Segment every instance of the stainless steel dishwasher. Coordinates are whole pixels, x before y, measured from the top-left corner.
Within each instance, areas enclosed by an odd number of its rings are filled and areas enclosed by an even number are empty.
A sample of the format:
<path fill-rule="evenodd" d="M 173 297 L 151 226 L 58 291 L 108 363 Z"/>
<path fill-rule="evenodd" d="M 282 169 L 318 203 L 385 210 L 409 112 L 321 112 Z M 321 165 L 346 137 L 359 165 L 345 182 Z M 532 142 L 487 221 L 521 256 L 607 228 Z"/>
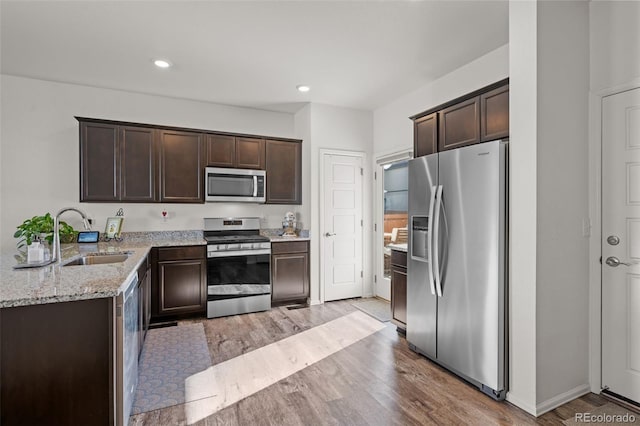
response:
<path fill-rule="evenodd" d="M 134 400 L 138 379 L 138 332 L 139 324 L 138 317 L 139 313 L 138 306 L 138 282 L 137 273 L 134 272 L 125 289 L 116 299 L 116 373 L 115 381 L 116 397 L 116 426 L 126 426 L 129 422 L 129 418 Z"/>

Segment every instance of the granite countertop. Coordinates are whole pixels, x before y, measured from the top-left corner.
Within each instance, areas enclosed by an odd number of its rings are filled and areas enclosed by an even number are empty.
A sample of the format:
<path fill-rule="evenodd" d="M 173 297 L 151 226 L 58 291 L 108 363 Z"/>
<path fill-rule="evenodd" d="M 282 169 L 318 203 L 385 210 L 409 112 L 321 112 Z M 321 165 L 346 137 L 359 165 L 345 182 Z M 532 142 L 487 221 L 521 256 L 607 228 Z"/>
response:
<path fill-rule="evenodd" d="M 131 276 L 135 273 L 152 247 L 198 245 L 205 245 L 206 241 L 200 236 L 184 235 L 180 238 L 166 238 L 156 235 L 152 238 L 133 238 L 120 242 L 102 242 L 94 244 L 62 244 L 62 264 L 89 253 L 108 253 L 129 252 L 130 256 L 123 262 L 99 265 L 63 266 L 59 264 L 36 268 L 14 270 L 13 266 L 18 263 L 14 253 L 1 253 L 0 258 L 0 308 L 110 297 L 114 297 L 123 291 Z"/>
<path fill-rule="evenodd" d="M 124 240 L 120 242 L 113 241 L 90 244 L 62 244 L 62 264 L 84 255 L 91 253 L 110 253 L 129 252 L 130 256 L 123 262 L 98 265 L 66 266 L 59 264 L 36 268 L 14 270 L 13 266 L 18 263 L 15 253 L 0 253 L 0 308 L 110 297 L 114 297 L 121 293 L 152 247 L 161 247 L 199 245 L 206 245 L 202 231 L 170 231 L 166 232 L 147 232 L 123 233 Z M 287 241 L 309 241 L 308 233 L 301 233 L 301 236 L 291 237 L 278 236 L 276 232 L 267 232 L 262 234 L 269 237 L 272 242 Z"/>
<path fill-rule="evenodd" d="M 406 243 L 391 243 L 386 246 L 392 250 L 401 251 L 406 253 L 408 250 L 408 244 Z"/>
<path fill-rule="evenodd" d="M 269 237 L 271 242 L 297 241 L 310 241 L 309 230 L 297 230 L 298 235 L 294 236 L 282 236 L 282 229 L 278 228 L 273 229 L 262 229 L 260 233 L 261 235 Z"/>

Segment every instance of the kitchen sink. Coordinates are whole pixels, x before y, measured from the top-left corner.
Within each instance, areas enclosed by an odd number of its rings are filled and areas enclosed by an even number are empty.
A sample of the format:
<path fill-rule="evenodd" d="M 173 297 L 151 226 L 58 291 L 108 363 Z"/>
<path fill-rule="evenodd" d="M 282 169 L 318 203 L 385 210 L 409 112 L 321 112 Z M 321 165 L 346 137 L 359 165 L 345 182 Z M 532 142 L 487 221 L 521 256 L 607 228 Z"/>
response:
<path fill-rule="evenodd" d="M 91 265 L 107 264 L 123 262 L 128 259 L 130 253 L 117 253 L 95 254 L 85 255 L 65 263 L 64 262 L 63 266 Z"/>

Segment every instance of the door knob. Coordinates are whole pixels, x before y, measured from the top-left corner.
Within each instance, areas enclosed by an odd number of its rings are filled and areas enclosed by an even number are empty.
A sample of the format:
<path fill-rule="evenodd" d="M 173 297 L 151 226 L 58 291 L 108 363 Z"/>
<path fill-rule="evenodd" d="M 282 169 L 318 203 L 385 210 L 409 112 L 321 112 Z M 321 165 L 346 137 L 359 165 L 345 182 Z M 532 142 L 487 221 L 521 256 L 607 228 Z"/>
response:
<path fill-rule="evenodd" d="M 325 235 L 325 237 L 328 237 L 336 235 L 337 234 L 333 233 L 326 232 Z"/>
<path fill-rule="evenodd" d="M 621 262 L 618 258 L 614 256 L 611 256 L 606 259 L 606 264 L 612 267 L 616 267 L 620 265 L 630 266 L 636 262 L 630 263 Z"/>
<path fill-rule="evenodd" d="M 612 235 L 607 238 L 607 243 L 610 245 L 615 246 L 619 244 L 620 242 L 620 240 L 618 236 Z"/>

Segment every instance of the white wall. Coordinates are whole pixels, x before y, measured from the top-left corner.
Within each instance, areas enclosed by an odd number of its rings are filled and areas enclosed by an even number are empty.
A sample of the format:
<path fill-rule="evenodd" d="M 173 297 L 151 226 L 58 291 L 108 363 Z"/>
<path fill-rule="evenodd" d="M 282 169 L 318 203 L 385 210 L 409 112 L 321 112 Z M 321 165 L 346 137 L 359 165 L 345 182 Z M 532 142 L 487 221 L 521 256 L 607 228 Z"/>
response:
<path fill-rule="evenodd" d="M 590 9 L 590 79 L 592 91 L 597 92 L 623 86 L 633 82 L 636 86 L 640 86 L 640 2 L 634 1 L 590 1 L 589 5 Z"/>
<path fill-rule="evenodd" d="M 310 133 L 309 155 L 303 158 L 303 168 L 307 168 L 309 175 L 309 185 L 304 187 L 308 188 L 310 196 L 309 204 L 305 200 L 305 207 L 310 206 L 311 223 L 309 227 L 312 237 L 310 248 L 311 252 L 311 277 L 310 281 L 311 303 L 320 303 L 320 262 L 321 258 L 320 229 L 320 191 L 321 149 L 356 151 L 364 152 L 366 156 L 364 160 L 363 201 L 364 206 L 363 211 L 364 229 L 370 229 L 372 221 L 371 213 L 372 209 L 371 198 L 372 174 L 369 168 L 369 160 L 372 152 L 373 134 L 372 112 L 319 104 L 310 104 L 295 115 L 297 131 L 301 135 Z M 365 295 L 372 295 L 373 272 L 371 250 L 373 240 L 370 233 L 364 231 L 364 248 L 363 252 Z"/>
<path fill-rule="evenodd" d="M 73 116 L 79 116 L 186 127 L 295 138 L 294 117 L 289 114 L 96 88 L 2 75 L 0 79 L 2 128 L 0 134 L 1 159 L 0 186 L 0 242 L 2 250 L 14 250 L 13 230 L 26 218 L 47 212 L 54 214 L 63 206 L 76 206 L 88 212 L 96 221 L 95 229 L 102 231 L 108 216 L 112 216 L 122 206 L 126 215 L 124 231 L 171 230 L 202 229 L 202 217 L 223 216 L 263 216 L 262 227 L 279 227 L 282 217 L 287 210 L 302 211 L 303 207 L 213 203 L 189 205 L 185 204 L 121 204 L 79 203 L 79 157 L 78 124 Z M 64 217 L 77 228 L 82 226 L 72 214 Z M 165 223 L 161 218 L 161 210 L 167 210 L 173 217 Z M 304 223 L 309 221 L 303 216 L 299 219 Z"/>
<path fill-rule="evenodd" d="M 509 383 L 508 400 L 531 414 L 535 414 L 536 408 L 536 244 L 537 178 L 537 130 L 536 126 L 537 106 L 537 8 L 535 2 L 510 1 L 509 8 L 510 133 L 509 210 Z"/>
<path fill-rule="evenodd" d="M 426 110 L 503 79 L 509 77 L 509 49 L 507 44 L 457 69 L 429 84 L 419 88 L 374 111 L 374 152 L 376 156 L 381 153 L 396 152 L 412 148 L 413 144 L 413 125 L 409 117 Z"/>
<path fill-rule="evenodd" d="M 589 81 L 589 3 L 581 1 L 547 2 L 542 1 L 538 3 L 537 52 L 537 221 L 536 324 L 537 406 L 538 414 L 553 408 L 561 402 L 557 398 L 573 398 L 589 391 L 588 358 L 589 293 L 588 289 L 589 271 L 589 241 L 582 228 L 583 220 L 588 220 L 588 103 Z"/>

